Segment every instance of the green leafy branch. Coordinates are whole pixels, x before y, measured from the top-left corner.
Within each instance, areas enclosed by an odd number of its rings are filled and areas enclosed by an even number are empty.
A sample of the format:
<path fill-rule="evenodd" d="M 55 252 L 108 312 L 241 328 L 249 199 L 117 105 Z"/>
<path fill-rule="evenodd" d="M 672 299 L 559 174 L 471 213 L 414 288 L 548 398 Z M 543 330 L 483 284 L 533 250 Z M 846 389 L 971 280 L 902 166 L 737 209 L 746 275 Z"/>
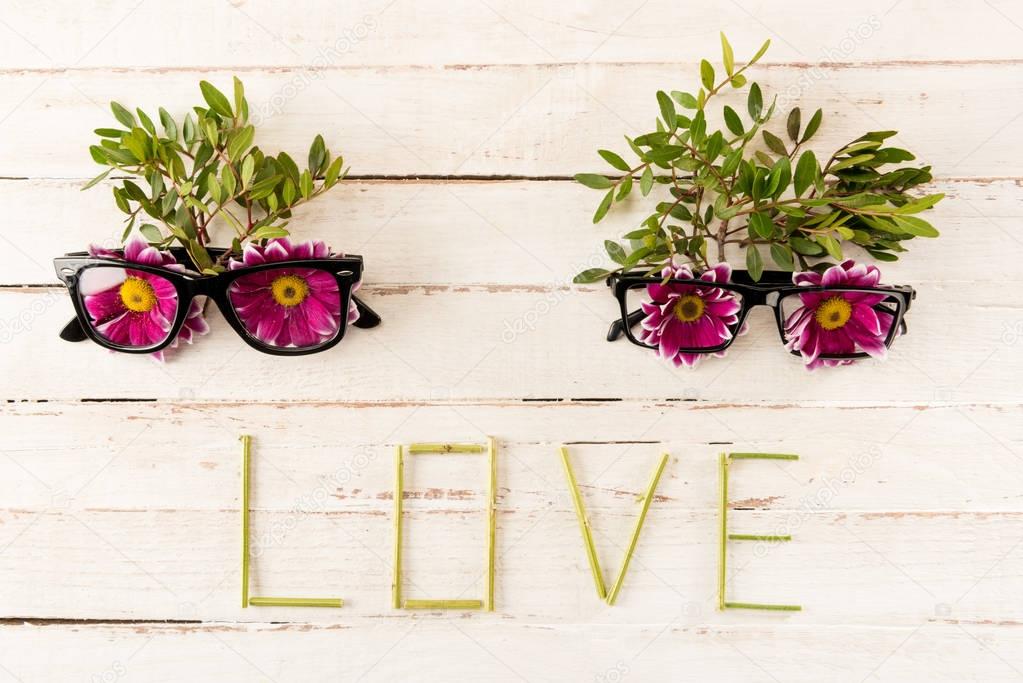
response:
<path fill-rule="evenodd" d="M 306 169 L 301 170 L 287 152 L 267 156 L 254 143 L 255 127 L 248 122 L 249 107 L 241 80 L 234 78 L 233 102 L 209 82 L 200 81 L 200 88 L 207 107 L 196 106 L 179 124 L 162 106 L 157 112 L 161 130 L 141 108 L 133 113 L 116 102 L 110 102 L 113 115 L 123 128 L 98 128 L 95 132 L 101 139 L 89 148 L 93 160 L 108 168 L 83 187 L 89 189 L 115 172 L 129 176 L 112 188 L 115 203 L 127 216 L 122 242 L 136 229 L 150 244 L 164 249 L 176 242 L 185 247 L 196 265 L 206 273 L 223 272 L 228 257 L 240 254 L 245 242 L 288 236 L 287 224 L 293 209 L 333 188 L 347 173 L 342 156 L 333 157 L 318 134 L 309 149 Z M 234 230 L 230 250 L 215 261 L 208 252 L 212 223 L 218 217 Z"/>
<path fill-rule="evenodd" d="M 714 67 L 707 59 L 700 62 L 700 85 L 695 95 L 683 91 L 656 92 L 660 114 L 654 131 L 625 140 L 639 162 L 631 163 L 612 150 L 597 150 L 602 159 L 622 175 L 579 173 L 574 178 L 587 187 L 605 192 L 592 220 L 598 224 L 614 206 L 627 199 L 637 184 L 642 197 L 649 197 L 656 186 L 667 186 L 652 211 L 637 228 L 624 235 L 627 244 L 606 240 L 604 246 L 616 269 L 590 268 L 575 277 L 577 283 L 595 282 L 614 272 L 645 266 L 653 273 L 669 262 L 710 267 L 709 245 L 716 244 L 716 260 L 725 261 L 726 244 L 745 249 L 745 266 L 757 281 L 764 270 L 763 247 L 781 270 L 824 268 L 843 257 L 843 245 L 856 244 L 880 261 L 893 261 L 906 249 L 902 244 L 915 237 L 937 237 L 937 229 L 917 215 L 942 200 L 942 193 L 914 197 L 908 191 L 933 180 L 930 167 L 892 166 L 916 159 L 910 152 L 885 144 L 897 131 L 870 131 L 838 149 L 822 166 L 813 150 L 801 149 L 819 130 L 824 114 L 819 108 L 804 125 L 799 107 L 792 109 L 786 119 L 786 141 L 764 127 L 775 114 L 775 100 L 765 110 L 762 90 L 756 82 L 749 85 L 746 100 L 746 120 L 729 104 L 722 107 L 723 130 L 708 131 L 708 104 L 725 89 L 742 90 L 749 83 L 745 72 L 765 55 L 771 43 L 767 40 L 746 64 L 737 69 L 731 44 L 721 33 L 724 75 L 719 81 Z M 762 140 L 766 149 L 753 149 Z"/>

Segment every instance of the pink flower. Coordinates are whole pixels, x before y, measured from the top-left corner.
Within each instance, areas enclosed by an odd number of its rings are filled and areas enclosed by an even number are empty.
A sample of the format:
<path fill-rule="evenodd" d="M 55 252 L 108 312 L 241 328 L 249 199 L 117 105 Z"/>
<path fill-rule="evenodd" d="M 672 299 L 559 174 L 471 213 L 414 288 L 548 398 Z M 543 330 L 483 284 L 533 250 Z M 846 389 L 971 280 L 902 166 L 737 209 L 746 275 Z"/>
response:
<path fill-rule="evenodd" d="M 178 311 L 178 295 L 171 281 L 154 273 L 128 268 L 87 269 L 83 278 L 84 303 L 94 329 L 108 340 L 121 346 L 143 348 L 156 345 L 166 340 Z M 162 252 L 151 246 L 141 237 L 137 236 L 126 243 L 122 252 L 91 246 L 90 254 L 95 257 L 121 260 L 126 262 L 161 267 L 171 270 L 185 270 L 169 252 Z M 179 340 L 191 344 L 196 337 L 207 333 L 209 329 L 200 301 L 192 300 L 184 325 L 167 349 L 176 348 Z M 164 349 L 150 355 L 157 360 L 164 361 Z M 100 288 L 89 286 L 91 280 L 102 282 Z"/>
<path fill-rule="evenodd" d="M 682 365 L 693 366 L 706 354 L 683 351 L 717 347 L 733 338 L 741 306 L 740 296 L 729 290 L 717 287 L 669 282 L 647 285 L 647 293 L 652 301 L 640 303 L 646 316 L 641 322 L 640 341 L 657 347 L 660 357 L 673 362 L 676 367 Z M 709 283 L 730 281 L 731 269 L 727 263 L 720 263 L 700 275 L 698 279 Z M 666 266 L 661 274 L 664 278 L 695 279 L 688 265 L 678 267 Z M 725 351 L 718 351 L 715 356 L 723 356 Z M 738 330 L 739 335 L 746 330 Z"/>
<path fill-rule="evenodd" d="M 234 309 L 248 332 L 261 341 L 272 346 L 301 348 L 315 346 L 333 338 L 339 330 L 342 304 L 337 281 L 333 274 L 317 269 L 287 265 L 288 260 L 331 257 L 329 248 L 321 240 L 293 244 L 286 238 L 271 239 L 265 246 L 250 244 L 245 247 L 241 261 L 231 259 L 229 269 L 282 261 L 281 267 L 243 275 L 232 282 L 228 294 Z M 347 313 L 347 324 L 353 323 L 360 316 L 352 300 Z"/>
<path fill-rule="evenodd" d="M 787 349 L 799 351 L 808 369 L 812 370 L 822 366 L 831 367 L 850 364 L 856 359 L 842 358 L 820 358 L 820 355 L 865 353 L 880 360 L 886 357 L 887 349 L 885 343 L 895 316 L 876 309 L 887 297 L 882 294 L 851 291 L 821 292 L 804 292 L 798 295 L 800 305 L 790 313 L 786 311 L 784 325 Z M 873 265 L 857 264 L 850 259 L 830 268 L 822 274 L 810 271 L 793 274 L 793 282 L 799 286 L 836 288 L 847 287 L 878 287 L 881 272 Z"/>

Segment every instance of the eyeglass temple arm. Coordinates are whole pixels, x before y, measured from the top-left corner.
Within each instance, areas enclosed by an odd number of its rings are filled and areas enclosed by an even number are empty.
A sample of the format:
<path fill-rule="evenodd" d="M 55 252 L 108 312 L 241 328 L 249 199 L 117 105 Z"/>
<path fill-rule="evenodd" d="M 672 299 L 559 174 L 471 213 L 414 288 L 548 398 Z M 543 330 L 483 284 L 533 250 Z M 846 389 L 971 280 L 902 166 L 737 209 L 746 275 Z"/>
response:
<path fill-rule="evenodd" d="M 619 318 L 611 323 L 607 335 L 607 341 L 611 342 L 615 341 L 621 337 L 624 331 L 623 319 Z M 639 322 L 645 314 L 641 308 L 633 311 L 628 314 L 627 318 L 630 328 Z"/>
<path fill-rule="evenodd" d="M 363 301 L 357 296 L 353 295 L 352 298 L 359 313 L 359 318 L 353 323 L 356 328 L 367 329 L 378 326 L 381 322 L 381 317 Z"/>
<path fill-rule="evenodd" d="M 359 317 L 354 324 L 355 327 L 366 329 L 378 326 L 381 322 L 380 316 L 357 296 L 353 296 L 353 300 L 359 313 Z M 75 317 L 68 322 L 59 334 L 60 338 L 66 341 L 73 342 L 80 342 L 88 339 L 79 319 Z"/>

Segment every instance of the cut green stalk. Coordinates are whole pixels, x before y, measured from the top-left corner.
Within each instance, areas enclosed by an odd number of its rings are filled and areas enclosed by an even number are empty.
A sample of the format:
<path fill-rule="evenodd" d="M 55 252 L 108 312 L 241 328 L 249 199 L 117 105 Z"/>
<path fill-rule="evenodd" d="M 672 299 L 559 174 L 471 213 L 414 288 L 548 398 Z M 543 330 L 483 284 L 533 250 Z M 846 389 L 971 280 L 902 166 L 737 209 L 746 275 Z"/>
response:
<path fill-rule="evenodd" d="M 602 600 L 606 599 L 607 593 L 592 535 L 592 531 L 569 459 L 567 448 L 563 446 L 560 451 L 561 456 L 584 542 L 587 555 L 598 596 Z"/>
<path fill-rule="evenodd" d="M 726 456 L 733 460 L 738 459 L 751 459 L 774 460 L 798 460 L 800 456 L 792 454 L 766 453 L 731 453 Z"/>
<path fill-rule="evenodd" d="M 791 535 L 767 535 L 745 534 L 728 534 L 728 540 L 762 541 L 777 542 L 791 541 Z"/>
<path fill-rule="evenodd" d="M 404 478 L 404 469 L 403 446 L 398 445 L 396 451 L 394 507 L 394 545 L 392 591 L 392 606 L 396 609 L 401 609 L 401 573 L 402 551 L 402 525 Z"/>
<path fill-rule="evenodd" d="M 482 609 L 483 605 L 483 601 L 479 600 L 445 599 L 409 599 L 404 601 L 404 608 L 411 609 L 474 610 Z"/>
<path fill-rule="evenodd" d="M 479 444 L 455 443 L 414 443 L 409 446 L 409 454 L 436 454 L 459 453 L 484 453 L 485 447 Z"/>
<path fill-rule="evenodd" d="M 337 608 L 343 607 L 343 600 L 340 598 L 298 598 L 276 597 L 252 597 L 248 603 L 252 606 L 257 606 L 266 607 L 270 606 L 291 607 L 314 607 Z"/>
<path fill-rule="evenodd" d="M 487 588 L 487 611 L 491 612 L 495 610 L 494 598 L 496 567 L 496 546 L 495 542 L 496 532 L 496 499 L 497 477 L 496 444 L 494 437 L 488 437 L 487 443 L 489 464 L 488 537 L 487 561 L 488 565 Z"/>
<path fill-rule="evenodd" d="M 732 602 L 725 602 L 723 608 L 732 609 L 745 609 L 775 611 L 802 611 L 802 607 L 798 605 L 770 604 Z"/>
<path fill-rule="evenodd" d="M 249 499 L 250 485 L 249 478 L 250 474 L 251 440 L 251 435 L 242 435 L 240 439 L 242 443 L 243 454 L 242 475 L 242 541 L 241 558 L 242 562 L 241 577 L 241 600 L 243 609 L 249 606 L 249 574 L 250 552 L 249 544 L 250 530 L 250 522 L 249 513 L 250 503 Z"/>
<path fill-rule="evenodd" d="M 638 543 L 640 533 L 652 499 L 662 473 L 668 461 L 668 454 L 663 454 L 644 497 L 640 514 L 637 520 L 633 535 L 617 579 L 607 597 L 607 603 L 613 606 L 622 586 L 635 549 Z"/>

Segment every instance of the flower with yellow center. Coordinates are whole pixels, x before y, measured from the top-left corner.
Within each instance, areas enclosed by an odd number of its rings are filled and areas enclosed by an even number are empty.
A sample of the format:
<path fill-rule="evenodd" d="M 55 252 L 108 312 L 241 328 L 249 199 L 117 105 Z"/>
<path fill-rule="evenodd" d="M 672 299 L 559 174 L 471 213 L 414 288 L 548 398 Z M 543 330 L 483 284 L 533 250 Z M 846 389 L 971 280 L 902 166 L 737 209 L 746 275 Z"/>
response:
<path fill-rule="evenodd" d="M 138 313 L 148 313 L 157 303 L 157 297 L 151 283 L 141 278 L 129 275 L 121 285 L 119 291 L 121 302 L 130 311 Z"/>
<path fill-rule="evenodd" d="M 309 291 L 308 285 L 304 279 L 295 275 L 284 275 L 274 279 L 271 285 L 271 292 L 274 300 L 280 305 L 288 308 L 297 306 L 303 302 L 307 296 Z"/>
<path fill-rule="evenodd" d="M 817 323 L 824 329 L 829 331 L 844 327 L 851 317 L 852 311 L 852 306 L 843 296 L 834 296 L 823 301 L 817 308 L 814 315 Z"/>
<path fill-rule="evenodd" d="M 674 307 L 674 314 L 677 319 L 682 322 L 693 322 L 700 319 L 704 315 L 705 304 L 702 298 L 693 294 L 689 294 L 679 298 Z"/>

